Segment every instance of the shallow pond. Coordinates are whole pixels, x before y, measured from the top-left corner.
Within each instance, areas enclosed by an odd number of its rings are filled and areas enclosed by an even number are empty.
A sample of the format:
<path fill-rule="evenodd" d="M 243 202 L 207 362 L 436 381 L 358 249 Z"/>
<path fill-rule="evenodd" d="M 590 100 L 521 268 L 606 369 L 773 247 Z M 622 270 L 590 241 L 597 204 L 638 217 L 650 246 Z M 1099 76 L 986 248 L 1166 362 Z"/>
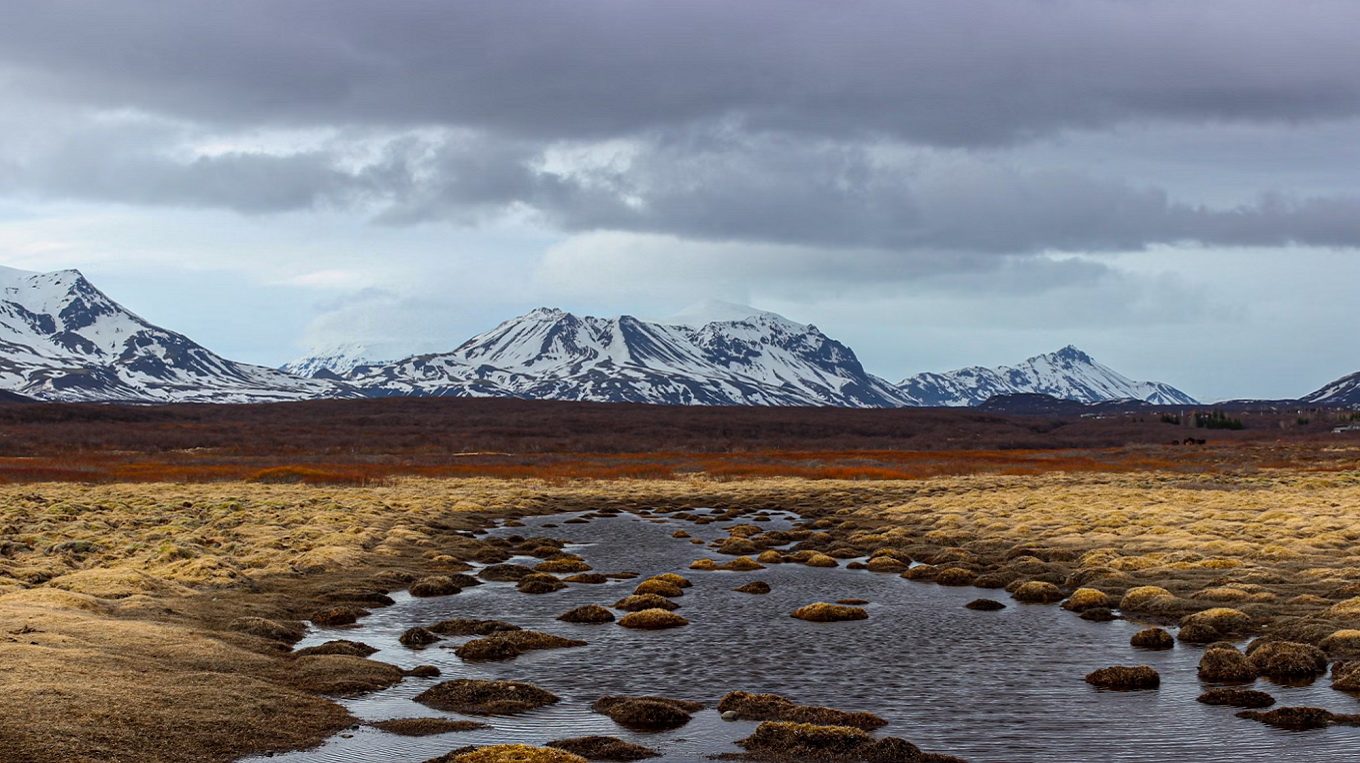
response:
<path fill-rule="evenodd" d="M 440 679 L 408 679 L 392 689 L 341 702 L 363 721 L 436 716 L 488 721 L 493 729 L 412 739 L 361 726 L 310 750 L 246 760 L 297 763 L 418 763 L 463 745 L 543 742 L 582 735 L 611 735 L 661 750 L 660 763 L 701 761 L 714 754 L 740 751 L 731 743 L 753 731 L 757 722 L 722 722 L 713 706 L 728 691 L 775 692 L 800 703 L 874 712 L 891 722 L 877 733 L 907 738 L 927 750 L 960 756 L 974 763 L 1089 763 L 1093 761 L 1294 761 L 1350 763 L 1360 758 L 1360 727 L 1291 733 L 1233 717 L 1234 709 L 1201 705 L 1194 699 L 1204 688 L 1195 676 L 1200 650 L 1181 646 L 1166 652 L 1135 651 L 1127 642 L 1140 625 L 1122 621 L 1092 624 L 1054 606 L 1017 605 L 1004 592 L 945 587 L 862 571 L 782 565 L 745 573 L 690 571 L 688 564 L 713 550 L 669 536 L 678 527 L 707 540 L 727 536 L 720 526 L 626 515 L 563 525 L 564 516 L 529 518 L 526 527 L 495 530 L 495 535 L 547 535 L 572 541 L 569 551 L 580 554 L 599 572 L 681 573 L 694 583 L 678 601 L 689 627 L 644 633 L 615 625 L 562 624 L 555 617 L 581 604 L 609 604 L 632 592 L 637 580 L 578 586 L 547 595 L 522 595 L 509 583 L 487 583 L 448 597 L 415 600 L 403 593 L 352 629 L 313 628 L 299 648 L 343 637 L 380 648 L 371 658 L 408 667 L 429 663 L 444 671 Z M 452 638 L 421 650 L 407 649 L 396 641 L 405 629 L 454 617 L 507 620 L 523 627 L 588 641 L 587 647 L 531 652 L 507 663 L 463 663 L 451 650 L 467 638 Z M 435 711 L 410 700 L 433 683 L 458 678 L 528 681 L 556 693 L 563 702 L 521 715 L 485 719 Z M 588 707 L 605 694 L 655 694 L 709 703 L 687 726 L 668 733 L 630 733 Z M 1082 681 L 1086 672 L 1115 664 L 1149 664 L 1162 673 L 1162 687 L 1154 692 L 1097 691 Z M 1360 712 L 1360 703 L 1321 680 L 1308 687 L 1286 687 L 1257 682 L 1283 705 L 1312 705 L 1346 713 Z M 788 617 L 799 605 L 845 598 L 866 598 L 869 620 L 815 625 Z M 1006 602 L 1000 612 L 974 612 L 962 605 L 981 596 Z M 732 587 L 762 579 L 774 588 L 768 596 L 734 593 Z M 766 529 L 786 528 L 782 519 L 766 524 Z"/>

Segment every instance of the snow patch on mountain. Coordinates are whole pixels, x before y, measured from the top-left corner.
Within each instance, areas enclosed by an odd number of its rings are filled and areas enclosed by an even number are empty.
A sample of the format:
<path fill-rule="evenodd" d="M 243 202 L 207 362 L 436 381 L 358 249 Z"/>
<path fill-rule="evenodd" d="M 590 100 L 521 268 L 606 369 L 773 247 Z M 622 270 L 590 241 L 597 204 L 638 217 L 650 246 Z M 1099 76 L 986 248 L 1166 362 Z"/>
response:
<path fill-rule="evenodd" d="M 1360 371 L 1338 379 L 1300 398 L 1301 402 L 1325 405 L 1360 405 Z"/>
<path fill-rule="evenodd" d="M 746 305 L 719 300 L 708 300 L 694 304 L 675 314 L 653 322 L 665 325 L 679 325 L 700 328 L 709 323 L 739 322 L 756 316 L 770 316 L 781 318 L 778 314 L 762 310 Z"/>
<path fill-rule="evenodd" d="M 304 356 L 280 366 L 280 370 L 293 375 L 310 378 L 314 377 L 329 378 L 341 377 L 361 366 L 379 365 L 390 362 L 387 358 L 379 357 L 366 345 L 355 342 L 342 342 L 314 347 Z"/>
<path fill-rule="evenodd" d="M 1002 366 L 994 368 L 970 367 L 944 373 L 923 373 L 904 380 L 898 385 L 900 391 L 916 405 L 946 407 L 977 406 L 996 395 L 1035 393 L 1087 403 L 1124 399 L 1136 399 L 1159 405 L 1192 405 L 1198 403 L 1192 397 L 1169 385 L 1158 382 L 1134 381 L 1095 361 L 1092 357 L 1070 345 L 1056 352 L 1035 356 L 1014 367 Z"/>

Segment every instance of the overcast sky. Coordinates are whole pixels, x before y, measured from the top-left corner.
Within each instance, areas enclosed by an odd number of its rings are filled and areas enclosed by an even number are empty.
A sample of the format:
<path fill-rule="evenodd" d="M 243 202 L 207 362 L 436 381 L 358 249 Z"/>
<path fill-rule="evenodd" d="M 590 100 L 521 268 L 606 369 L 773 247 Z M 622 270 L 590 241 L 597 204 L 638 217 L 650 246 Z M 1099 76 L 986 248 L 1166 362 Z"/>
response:
<path fill-rule="evenodd" d="M 749 303 L 816 326 L 854 348 L 869 370 L 895 381 L 918 371 L 1007 363 L 1073 343 L 1130 377 L 1167 381 L 1200 398 L 1298 396 L 1360 367 L 1360 44 L 1360 6 L 1352 0 L 955 0 L 827 3 L 823 0 L 590 0 L 454 2 L 447 0 L 6 0 L 0 46 L 0 264 L 37 271 L 76 267 L 128 308 L 234 359 L 276 365 L 317 344 L 356 340 L 384 355 L 450 349 L 471 335 L 542 304 L 594 315 L 666 316 L 707 297 Z"/>

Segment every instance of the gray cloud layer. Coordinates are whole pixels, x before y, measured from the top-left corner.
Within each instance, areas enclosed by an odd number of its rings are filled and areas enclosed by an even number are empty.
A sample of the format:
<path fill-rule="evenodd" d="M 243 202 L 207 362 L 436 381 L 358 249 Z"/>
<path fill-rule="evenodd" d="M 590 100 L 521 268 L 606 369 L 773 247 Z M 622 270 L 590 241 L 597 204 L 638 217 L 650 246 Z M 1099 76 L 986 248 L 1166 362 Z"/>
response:
<path fill-rule="evenodd" d="M 1352 42 L 1360 10 L 1351 0 L 1285 4 L 1270 0 L 938 0 L 927 2 L 866 0 L 850 8 L 809 0 L 727 0 L 450 3 L 443 0 L 242 0 L 205 4 L 163 0 L 10 0 L 0 32 L 0 93 L 36 116 L 10 116 L 0 128 L 0 191 L 11 196 L 230 209 L 250 214 L 338 207 L 393 225 L 442 220 L 466 223 L 524 214 L 566 233 L 612 230 L 695 239 L 924 253 L 1112 252 L 1187 242 L 1215 246 L 1360 246 L 1360 196 L 1290 186 L 1262 173 L 1253 204 L 1211 206 L 1168 186 L 1122 180 L 1119 166 L 1017 162 L 1015 148 L 1068 133 L 1173 123 L 1180 126 L 1248 123 L 1286 132 L 1305 122 L 1360 118 L 1360 47 Z M 59 131 L 43 121 L 44 108 L 69 115 Z M 289 146 L 287 135 L 326 134 Z"/>
<path fill-rule="evenodd" d="M 240 0 L 209 4 L 159 0 L 84 2 L 9 0 L 0 30 L 0 61 L 9 76 L 50 95 L 113 108 L 131 107 L 214 123 L 460 125 L 541 138 L 616 136 L 721 118 L 738 118 L 750 127 L 831 136 L 882 134 L 914 142 L 953 146 L 1006 143 L 1073 127 L 1090 128 L 1143 119 L 1296 121 L 1360 114 L 1360 48 L 1352 43 L 1360 9 L 1348 0 L 1282 3 L 1277 0 L 934 0 L 866 0 L 850 7 L 811 0 L 726 0 L 449 3 L 445 0 Z"/>

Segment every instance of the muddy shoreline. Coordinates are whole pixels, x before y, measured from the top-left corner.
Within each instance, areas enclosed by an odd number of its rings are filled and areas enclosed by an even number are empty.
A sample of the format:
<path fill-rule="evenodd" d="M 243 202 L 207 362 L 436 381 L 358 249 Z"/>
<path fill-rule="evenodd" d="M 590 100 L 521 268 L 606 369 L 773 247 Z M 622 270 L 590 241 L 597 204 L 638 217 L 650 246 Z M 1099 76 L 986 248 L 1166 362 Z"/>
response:
<path fill-rule="evenodd" d="M 1139 586 L 1159 585 L 1171 594 L 1137 616 L 1170 624 L 1192 611 L 1230 606 L 1248 614 L 1258 631 L 1315 641 L 1360 619 L 1349 606 L 1360 593 L 1360 561 L 1350 549 L 1360 536 L 1360 485 L 1349 478 L 1298 476 L 1189 484 L 1183 475 L 1120 477 L 969 478 L 899 483 L 852 483 L 775 480 L 733 483 L 618 482 L 556 485 L 502 481 L 416 482 L 375 490 L 230 485 L 77 487 L 39 484 L 0 489 L 0 501 L 9 508 L 0 571 L 0 659 L 15 668 L 4 680 L 6 712 L 0 715 L 0 731 L 23 760 L 221 760 L 311 746 L 356 722 L 345 710 L 321 696 L 378 688 L 400 678 L 400 673 L 362 659 L 294 658 L 285 639 L 243 633 L 243 618 L 261 618 L 291 628 L 325 607 L 354 606 L 423 575 L 454 571 L 478 545 L 468 535 L 501 518 L 592 509 L 781 509 L 799 512 L 826 549 L 899 547 L 939 574 L 993 576 L 983 584 L 1001 589 L 1021 580 L 1098 589 L 1117 599 Z"/>

